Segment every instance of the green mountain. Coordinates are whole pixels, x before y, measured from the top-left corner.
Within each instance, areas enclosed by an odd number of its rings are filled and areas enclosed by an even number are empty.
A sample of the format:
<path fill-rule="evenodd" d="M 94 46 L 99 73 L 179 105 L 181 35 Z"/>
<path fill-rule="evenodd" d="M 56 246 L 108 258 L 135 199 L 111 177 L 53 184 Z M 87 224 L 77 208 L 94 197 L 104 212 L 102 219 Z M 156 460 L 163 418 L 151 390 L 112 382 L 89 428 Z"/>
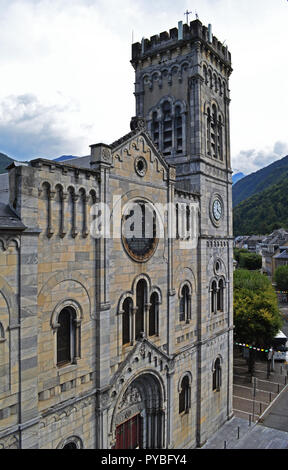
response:
<path fill-rule="evenodd" d="M 9 164 L 15 161 L 6 155 L 2 153 L 0 153 L 0 175 L 1 173 L 5 173 L 7 172 L 6 168 Z"/>
<path fill-rule="evenodd" d="M 234 236 L 240 235 L 265 234 L 270 233 L 274 230 L 280 228 L 288 229 L 288 169 L 282 168 L 282 176 L 276 175 L 277 184 L 270 184 L 267 188 L 244 200 L 233 209 L 233 214 Z M 261 183 L 259 180 L 258 187 L 261 187 Z M 267 181 L 269 179 L 267 174 Z"/>
<path fill-rule="evenodd" d="M 258 193 L 264 190 L 270 186 L 270 185 L 278 183 L 284 175 L 288 176 L 288 155 L 283 158 L 260 170 L 249 175 L 238 181 L 234 184 L 232 188 L 233 200 L 233 207 L 236 207 L 239 203 L 253 195 Z"/>

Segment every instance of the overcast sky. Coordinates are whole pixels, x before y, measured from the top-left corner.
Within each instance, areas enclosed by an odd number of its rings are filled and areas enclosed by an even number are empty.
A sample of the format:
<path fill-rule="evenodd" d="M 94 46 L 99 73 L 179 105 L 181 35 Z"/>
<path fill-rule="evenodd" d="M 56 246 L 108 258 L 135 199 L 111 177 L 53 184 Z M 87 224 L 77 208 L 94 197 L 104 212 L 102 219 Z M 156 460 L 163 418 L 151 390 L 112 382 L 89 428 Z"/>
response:
<path fill-rule="evenodd" d="M 288 0 L 79 0 L 0 0 L 0 151 L 18 160 L 37 158 L 54 158 L 61 155 L 86 155 L 90 152 L 89 145 L 99 142 L 111 143 L 129 131 L 130 117 L 135 114 L 134 89 L 134 72 L 130 63 L 132 34 L 134 42 L 177 26 L 179 20 L 185 20 L 184 10 L 192 11 L 189 20 L 195 19 L 196 11 L 203 24 L 211 23 L 214 36 L 227 44 L 232 56 L 233 73 L 230 80 L 231 100 L 231 148 L 233 169 L 248 174 L 288 154 L 288 130 L 287 125 L 288 97 L 287 93 L 288 59 L 287 54 Z"/>

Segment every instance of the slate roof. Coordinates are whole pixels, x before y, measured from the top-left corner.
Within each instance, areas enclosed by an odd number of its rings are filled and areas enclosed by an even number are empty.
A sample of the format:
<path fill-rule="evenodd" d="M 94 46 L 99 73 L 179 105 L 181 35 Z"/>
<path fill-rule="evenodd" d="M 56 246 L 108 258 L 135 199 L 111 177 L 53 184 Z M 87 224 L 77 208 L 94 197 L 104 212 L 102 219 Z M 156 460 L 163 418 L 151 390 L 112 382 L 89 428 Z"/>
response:
<path fill-rule="evenodd" d="M 7 204 L 1 203 L 0 204 L 0 230 L 23 230 L 26 228 L 19 218 L 10 208 Z"/>
<path fill-rule="evenodd" d="M 281 259 L 287 259 L 288 261 L 288 250 L 284 250 L 284 251 L 274 256 L 274 258 Z"/>

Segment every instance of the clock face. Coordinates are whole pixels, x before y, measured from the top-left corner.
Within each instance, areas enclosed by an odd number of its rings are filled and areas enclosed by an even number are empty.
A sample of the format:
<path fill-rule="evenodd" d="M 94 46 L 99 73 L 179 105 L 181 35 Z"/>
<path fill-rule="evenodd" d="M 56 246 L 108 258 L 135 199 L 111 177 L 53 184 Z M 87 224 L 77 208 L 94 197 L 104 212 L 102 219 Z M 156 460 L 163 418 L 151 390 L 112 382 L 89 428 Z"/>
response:
<path fill-rule="evenodd" d="M 221 202 L 217 199 L 215 199 L 213 203 L 213 215 L 216 221 L 219 221 L 221 217 L 222 213 L 222 206 Z"/>

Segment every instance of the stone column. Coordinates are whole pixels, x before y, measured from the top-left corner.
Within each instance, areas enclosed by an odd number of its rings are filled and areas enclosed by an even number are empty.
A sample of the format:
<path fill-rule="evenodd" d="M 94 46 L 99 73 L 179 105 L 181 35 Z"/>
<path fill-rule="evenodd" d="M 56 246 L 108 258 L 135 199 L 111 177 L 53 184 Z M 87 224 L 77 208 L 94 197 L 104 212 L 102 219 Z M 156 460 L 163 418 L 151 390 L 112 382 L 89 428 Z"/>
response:
<path fill-rule="evenodd" d="M 62 238 L 66 235 L 67 231 L 66 222 L 66 204 L 68 196 L 68 193 L 61 191 L 60 195 L 61 201 L 61 210 L 60 229 L 60 237 Z"/>
<path fill-rule="evenodd" d="M 78 232 L 77 228 L 76 215 L 76 202 L 78 201 L 79 197 L 79 195 L 76 195 L 74 192 L 72 195 L 71 193 L 72 201 L 72 212 L 73 210 L 72 217 L 72 229 L 71 234 L 74 239 L 77 236 Z"/>
<path fill-rule="evenodd" d="M 168 370 L 166 375 L 167 379 L 167 413 L 166 440 L 166 448 L 170 449 L 174 447 L 173 436 L 173 431 L 174 427 L 173 424 L 174 406 L 175 408 L 174 399 L 174 370 Z"/>
<path fill-rule="evenodd" d="M 110 147 L 104 144 L 96 144 L 91 146 L 91 159 L 90 163 L 92 168 L 99 173 L 99 201 L 101 204 L 101 210 L 103 217 L 104 231 L 99 238 L 95 238 L 95 258 L 96 268 L 95 266 L 96 296 L 97 302 L 95 315 L 96 319 L 96 385 L 98 389 L 101 389 L 109 384 L 110 376 L 110 297 L 109 279 L 110 251 L 111 240 L 110 242 L 110 223 L 109 210 L 111 206 L 109 181 L 110 179 L 110 170 L 112 163 L 112 156 Z"/>
<path fill-rule="evenodd" d="M 52 223 L 53 218 L 52 209 L 52 202 L 55 196 L 55 191 L 53 191 L 49 190 L 48 193 L 47 198 L 48 196 L 48 200 L 47 205 L 48 203 L 47 212 L 47 219 L 48 217 L 47 224 L 47 237 L 50 238 L 54 234 L 53 221 Z"/>
<path fill-rule="evenodd" d="M 149 335 L 149 311 L 152 304 L 150 303 L 145 303 L 144 310 L 144 332 L 147 338 Z"/>
<path fill-rule="evenodd" d="M 174 273 L 174 254 L 173 245 L 174 241 L 173 237 L 174 233 L 175 213 L 171 204 L 174 203 L 174 186 L 176 178 L 176 170 L 173 168 L 169 168 L 169 176 L 167 193 L 168 213 L 168 234 L 168 253 L 167 276 L 167 286 L 168 290 L 167 301 L 168 302 L 167 309 L 167 354 L 173 354 L 175 346 L 174 344 L 175 328 L 175 293 L 173 271 Z"/>
<path fill-rule="evenodd" d="M 87 237 L 89 233 L 88 222 L 88 206 L 89 196 L 85 195 L 84 194 L 82 199 L 83 203 L 83 220 L 82 235 L 85 239 Z"/>
<path fill-rule="evenodd" d="M 133 344 L 135 339 L 136 339 L 136 316 L 138 309 L 138 307 L 134 307 L 133 309 L 132 307 L 132 327 L 131 334 L 131 344 Z"/>

